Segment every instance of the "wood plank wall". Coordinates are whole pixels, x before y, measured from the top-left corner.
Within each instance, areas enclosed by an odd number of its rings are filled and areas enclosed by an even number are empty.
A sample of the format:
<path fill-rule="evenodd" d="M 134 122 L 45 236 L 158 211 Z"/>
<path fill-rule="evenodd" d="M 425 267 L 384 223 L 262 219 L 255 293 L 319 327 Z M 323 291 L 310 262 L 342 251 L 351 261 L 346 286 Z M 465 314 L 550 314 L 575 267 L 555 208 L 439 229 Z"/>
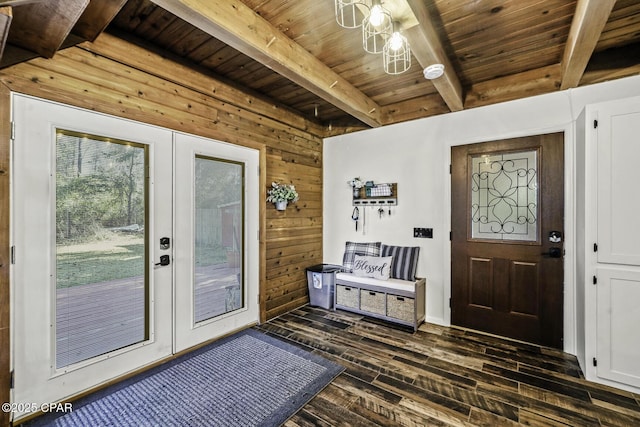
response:
<path fill-rule="evenodd" d="M 172 59 L 134 45 L 108 34 L 102 34 L 96 41 L 59 51 L 52 59 L 39 58 L 1 70 L 0 77 L 4 91 L 10 90 L 185 132 L 261 150 L 261 247 L 260 317 L 263 322 L 308 302 L 305 268 L 322 261 L 322 127 L 294 113 L 210 76 L 196 72 Z M 2 248 L 8 248 L 9 215 L 8 174 L 3 174 L 8 157 L 9 135 L 0 128 L 0 208 Z M 4 371 L 4 361 L 9 355 L 4 331 L 8 324 L 8 269 L 4 249 L 0 254 L 0 370 Z M 267 187 L 273 180 L 294 183 L 300 195 L 300 201 L 281 213 L 264 200 Z M 1 99 L 3 111 L 9 111 L 7 94 Z"/>

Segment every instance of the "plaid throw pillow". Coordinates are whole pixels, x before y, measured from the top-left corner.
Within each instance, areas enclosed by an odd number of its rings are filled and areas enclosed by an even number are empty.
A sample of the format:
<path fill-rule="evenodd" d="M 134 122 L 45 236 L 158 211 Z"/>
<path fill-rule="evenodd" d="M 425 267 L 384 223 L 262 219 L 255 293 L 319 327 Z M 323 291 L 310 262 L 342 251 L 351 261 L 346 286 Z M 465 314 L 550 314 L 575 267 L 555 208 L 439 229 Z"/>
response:
<path fill-rule="evenodd" d="M 411 247 L 391 246 L 382 244 L 381 247 L 381 257 L 392 256 L 393 260 L 391 268 L 391 278 L 399 279 L 402 280 L 415 281 L 415 277 L 419 252 L 420 247 Z"/>
<path fill-rule="evenodd" d="M 375 242 L 359 243 L 347 241 L 345 247 L 345 251 L 343 257 L 343 266 L 347 272 L 352 272 L 354 260 L 356 255 L 371 256 L 380 256 L 380 252 L 381 242 Z"/>

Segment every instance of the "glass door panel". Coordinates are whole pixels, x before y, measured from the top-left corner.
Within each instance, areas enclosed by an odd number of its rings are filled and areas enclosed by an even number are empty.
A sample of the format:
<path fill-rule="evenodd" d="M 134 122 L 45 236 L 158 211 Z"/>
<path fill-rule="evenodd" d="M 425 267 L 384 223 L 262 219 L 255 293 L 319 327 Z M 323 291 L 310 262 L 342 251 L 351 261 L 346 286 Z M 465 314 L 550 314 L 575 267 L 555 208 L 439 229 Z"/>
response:
<path fill-rule="evenodd" d="M 194 276 L 195 280 L 194 293 L 194 324 L 243 308 L 243 266 L 244 240 L 243 236 L 244 210 L 244 164 L 200 156 L 195 157 L 195 189 Z"/>
<path fill-rule="evenodd" d="M 174 173 L 175 181 L 175 231 L 175 352 L 181 351 L 256 323 L 258 319 L 259 253 L 258 229 L 259 219 L 259 151 L 208 139 L 177 133 L 175 137 Z"/>
<path fill-rule="evenodd" d="M 147 166 L 147 151 L 146 146 L 59 130 L 56 136 L 56 199 L 55 206 L 56 248 L 56 368 L 62 368 L 148 339 L 147 308 L 148 282 L 146 272 L 148 268 L 146 244 L 147 188 L 145 173 Z"/>

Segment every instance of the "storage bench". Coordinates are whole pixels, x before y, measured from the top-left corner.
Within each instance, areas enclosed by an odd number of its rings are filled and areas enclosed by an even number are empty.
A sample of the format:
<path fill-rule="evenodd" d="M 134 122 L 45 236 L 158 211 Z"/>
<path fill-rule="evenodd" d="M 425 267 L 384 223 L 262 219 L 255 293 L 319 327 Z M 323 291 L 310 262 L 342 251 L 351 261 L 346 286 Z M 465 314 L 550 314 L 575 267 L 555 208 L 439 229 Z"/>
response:
<path fill-rule="evenodd" d="M 425 295 L 426 279 L 422 278 L 416 280 L 415 282 L 395 279 L 382 280 L 359 276 L 349 273 L 337 273 L 335 279 L 335 300 L 334 309 L 340 309 L 357 313 L 412 327 L 416 331 L 425 318 Z"/>

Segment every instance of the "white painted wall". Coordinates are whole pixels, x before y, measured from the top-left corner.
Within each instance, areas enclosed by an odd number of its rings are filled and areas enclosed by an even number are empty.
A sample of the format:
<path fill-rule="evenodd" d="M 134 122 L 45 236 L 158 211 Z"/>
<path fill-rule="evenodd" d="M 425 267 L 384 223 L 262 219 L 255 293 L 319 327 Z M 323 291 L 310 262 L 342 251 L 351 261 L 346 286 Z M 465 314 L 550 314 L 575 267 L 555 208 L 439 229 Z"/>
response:
<path fill-rule="evenodd" d="M 326 139 L 324 143 L 324 205 L 323 258 L 325 263 L 341 264 L 345 241 L 381 241 L 388 244 L 421 247 L 417 275 L 427 278 L 427 322 L 446 325 L 450 324 L 450 246 L 448 238 L 450 227 L 450 184 L 449 167 L 451 146 L 553 132 L 565 132 L 565 232 L 566 236 L 565 281 L 565 351 L 576 354 L 576 306 L 575 261 L 576 239 L 575 202 L 575 174 L 576 152 L 575 121 L 586 104 L 640 95 L 640 75 L 605 83 L 484 107 L 472 109 Z M 353 208 L 350 188 L 346 182 L 354 177 L 380 182 L 398 182 L 398 206 L 392 209 L 392 215 L 379 219 L 375 208 L 367 208 L 365 229 L 356 232 L 351 216 Z M 413 239 L 413 227 L 429 227 L 434 229 L 434 239 Z"/>

